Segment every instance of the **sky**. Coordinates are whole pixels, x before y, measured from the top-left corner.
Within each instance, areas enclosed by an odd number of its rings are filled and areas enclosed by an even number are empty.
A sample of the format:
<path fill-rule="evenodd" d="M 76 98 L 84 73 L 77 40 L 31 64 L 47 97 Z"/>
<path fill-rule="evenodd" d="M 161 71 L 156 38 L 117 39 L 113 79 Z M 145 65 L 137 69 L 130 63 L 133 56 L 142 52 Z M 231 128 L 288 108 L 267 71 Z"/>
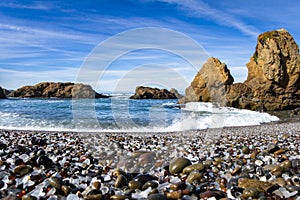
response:
<path fill-rule="evenodd" d="M 287 29 L 299 44 L 300 40 L 299 12 L 300 8 L 299 0 L 266 0 L 262 1 L 258 0 L 247 1 L 243 0 L 97 0 L 64 0 L 58 1 L 0 0 L 0 86 L 9 89 L 15 89 L 25 85 L 32 85 L 43 81 L 66 82 L 83 82 L 80 78 L 83 73 L 89 78 L 92 86 L 99 92 L 133 92 L 136 86 L 141 85 L 163 87 L 168 88 L 174 87 L 183 92 L 192 80 L 207 57 L 217 57 L 227 65 L 236 82 L 243 82 L 247 76 L 247 70 L 246 65 L 254 52 L 258 35 L 263 32 L 281 28 Z M 195 64 L 187 58 L 187 53 L 202 62 Z M 85 68 L 92 57 L 93 70 Z M 121 54 L 117 57 L 111 56 L 117 49 Z M 199 49 L 187 48 L 195 44 L 199 45 Z M 101 66 L 105 58 L 109 65 Z M 181 47 L 180 53 L 171 49 Z M 153 47 L 152 42 L 158 45 Z"/>

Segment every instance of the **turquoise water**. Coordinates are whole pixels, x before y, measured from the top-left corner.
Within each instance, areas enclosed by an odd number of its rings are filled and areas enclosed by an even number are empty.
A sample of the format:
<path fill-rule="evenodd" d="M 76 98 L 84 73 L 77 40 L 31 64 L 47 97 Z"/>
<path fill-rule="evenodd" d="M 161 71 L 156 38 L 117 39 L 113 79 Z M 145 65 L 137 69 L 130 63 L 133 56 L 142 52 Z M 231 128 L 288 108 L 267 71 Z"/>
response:
<path fill-rule="evenodd" d="M 178 131 L 196 129 L 203 129 L 219 127 L 256 125 L 278 120 L 278 118 L 270 115 L 269 114 L 223 107 L 217 107 L 210 103 L 188 103 L 182 108 L 178 108 L 176 104 L 177 100 L 130 100 L 127 95 L 119 96 L 107 99 L 86 100 L 54 99 L 12 99 L 0 100 L 0 129 L 14 129 L 60 131 L 64 130 L 81 131 L 102 131 L 106 132 L 133 131 L 139 131 L 143 132 L 152 131 Z"/>

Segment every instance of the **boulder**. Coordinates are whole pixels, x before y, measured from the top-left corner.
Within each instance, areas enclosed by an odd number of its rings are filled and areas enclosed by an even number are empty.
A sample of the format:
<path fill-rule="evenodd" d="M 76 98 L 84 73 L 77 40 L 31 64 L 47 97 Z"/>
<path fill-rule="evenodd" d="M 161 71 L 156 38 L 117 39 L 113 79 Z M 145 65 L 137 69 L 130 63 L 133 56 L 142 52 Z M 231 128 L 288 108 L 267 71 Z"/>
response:
<path fill-rule="evenodd" d="M 147 87 L 140 86 L 136 88 L 135 93 L 134 95 L 129 98 L 132 99 L 177 99 L 177 98 L 174 93 L 172 93 L 169 91 L 165 89 L 162 89 Z"/>
<path fill-rule="evenodd" d="M 78 84 L 67 82 L 69 83 L 64 83 L 58 82 L 60 83 L 48 82 L 44 82 L 31 86 L 25 86 L 18 89 L 12 92 L 7 96 L 11 97 L 30 98 L 107 98 L 110 96 L 103 95 L 98 93 L 94 91 L 90 85 Z"/>
<path fill-rule="evenodd" d="M 6 99 L 6 95 L 4 89 L 3 90 L 1 86 L 0 89 L 0 99 Z"/>
<path fill-rule="evenodd" d="M 193 101 L 216 102 L 223 105 L 254 110 L 263 110 L 267 111 L 292 109 L 300 107 L 300 59 L 298 46 L 291 35 L 284 29 L 280 29 L 261 34 L 258 38 L 255 52 L 247 65 L 248 71 L 248 75 L 247 80 L 243 83 L 237 83 L 233 84 L 233 79 L 225 64 L 214 58 L 210 58 L 203 66 L 185 92 L 187 95 L 178 102 L 183 103 Z"/>

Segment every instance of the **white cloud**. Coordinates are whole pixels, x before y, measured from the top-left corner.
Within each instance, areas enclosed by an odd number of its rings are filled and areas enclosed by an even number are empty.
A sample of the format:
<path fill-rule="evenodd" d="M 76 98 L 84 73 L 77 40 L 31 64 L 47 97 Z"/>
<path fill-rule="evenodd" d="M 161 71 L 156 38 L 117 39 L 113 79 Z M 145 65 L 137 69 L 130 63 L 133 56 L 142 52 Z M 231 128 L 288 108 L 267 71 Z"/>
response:
<path fill-rule="evenodd" d="M 207 4 L 200 0 L 196 1 L 197 0 L 190 0 L 186 1 L 180 0 L 157 0 L 159 1 L 171 4 L 174 4 L 178 6 L 178 8 L 186 12 L 187 15 L 195 17 L 207 17 L 211 19 L 217 23 L 221 25 L 234 28 L 242 32 L 243 33 L 253 37 L 257 36 L 259 32 L 253 27 L 246 24 L 240 20 L 237 19 L 233 16 L 229 14 L 211 7 Z"/>

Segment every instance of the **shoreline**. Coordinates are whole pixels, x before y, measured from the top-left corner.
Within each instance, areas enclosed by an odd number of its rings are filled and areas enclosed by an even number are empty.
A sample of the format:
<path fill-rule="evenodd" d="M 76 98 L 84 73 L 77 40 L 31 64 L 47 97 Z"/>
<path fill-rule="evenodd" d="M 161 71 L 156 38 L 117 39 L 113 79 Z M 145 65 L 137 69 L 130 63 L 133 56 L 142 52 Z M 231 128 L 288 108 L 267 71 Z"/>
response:
<path fill-rule="evenodd" d="M 57 198 L 62 199 L 174 199 L 217 199 L 258 198 L 263 199 L 273 197 L 277 199 L 300 199 L 300 193 L 299 177 L 300 171 L 300 121 L 279 123 L 270 123 L 257 126 L 235 127 L 180 132 L 160 133 L 109 133 L 102 134 L 66 132 L 27 131 L 0 130 L 0 151 L 1 157 L 0 166 L 2 174 L 0 180 L 0 198 L 35 199 Z"/>

